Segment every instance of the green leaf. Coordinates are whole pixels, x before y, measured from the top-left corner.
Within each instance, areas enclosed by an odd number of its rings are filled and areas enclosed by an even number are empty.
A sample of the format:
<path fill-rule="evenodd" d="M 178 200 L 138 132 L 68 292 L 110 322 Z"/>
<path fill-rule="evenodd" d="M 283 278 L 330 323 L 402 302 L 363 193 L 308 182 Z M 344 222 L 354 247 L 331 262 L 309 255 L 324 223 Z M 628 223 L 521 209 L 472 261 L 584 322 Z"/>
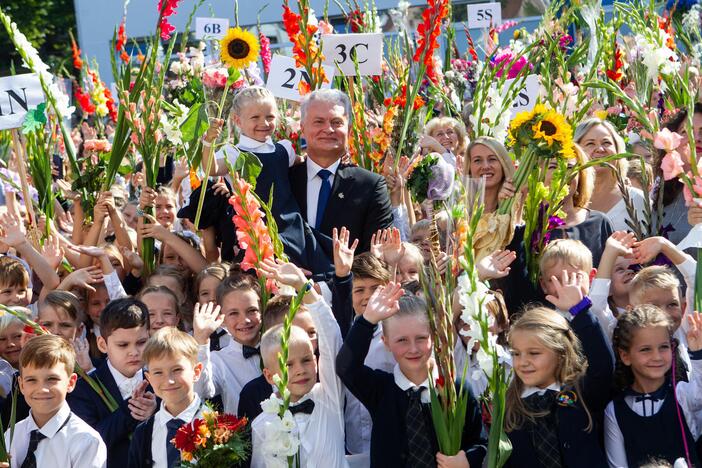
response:
<path fill-rule="evenodd" d="M 241 152 L 232 168 L 245 180 L 255 188 L 257 178 L 260 174 L 262 169 L 262 164 L 256 155 L 248 152 Z"/>
<path fill-rule="evenodd" d="M 188 142 L 195 141 L 199 139 L 203 136 L 209 125 L 205 109 L 202 103 L 197 103 L 190 108 L 186 118 L 180 126 L 183 141 Z"/>
<path fill-rule="evenodd" d="M 25 134 L 41 129 L 47 122 L 47 118 L 45 112 L 46 107 L 46 103 L 41 103 L 34 109 L 30 109 L 26 115 L 22 125 L 22 133 Z"/>

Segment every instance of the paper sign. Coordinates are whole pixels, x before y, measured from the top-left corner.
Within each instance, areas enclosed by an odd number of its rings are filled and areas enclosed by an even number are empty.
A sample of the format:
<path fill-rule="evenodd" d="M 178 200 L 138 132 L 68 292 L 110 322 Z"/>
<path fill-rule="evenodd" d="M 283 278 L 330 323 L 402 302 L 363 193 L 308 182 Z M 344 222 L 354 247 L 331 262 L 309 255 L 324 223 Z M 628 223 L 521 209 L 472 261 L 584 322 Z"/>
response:
<path fill-rule="evenodd" d="M 196 25 L 195 38 L 198 39 L 208 40 L 213 39 L 222 39 L 229 29 L 229 18 L 196 17 Z"/>
<path fill-rule="evenodd" d="M 38 75 L 34 74 L 24 74 L 0 78 L 0 130 L 11 129 L 21 127 L 28 110 L 35 108 L 45 100 Z"/>
<path fill-rule="evenodd" d="M 524 81 L 524 85 L 517 94 L 511 106 L 511 118 L 515 117 L 518 112 L 531 111 L 534 107 L 539 94 L 540 88 L 538 77 L 536 74 L 531 74 L 526 77 Z M 503 89 L 503 96 L 507 94 L 508 89 L 513 81 L 518 78 L 505 81 Z"/>
<path fill-rule="evenodd" d="M 346 76 L 356 76 L 355 60 L 358 64 L 358 69 L 360 76 L 377 75 L 382 75 L 383 33 L 371 33 L 369 34 L 334 34 L 322 36 L 323 46 L 323 53 L 325 57 L 325 63 L 336 68 L 336 63 Z"/>
<path fill-rule="evenodd" d="M 468 14 L 467 13 L 468 22 L 468 27 L 471 29 L 477 29 L 488 28 L 491 26 L 498 26 L 502 24 L 501 11 L 501 5 L 498 1 L 493 3 L 489 3 L 467 4 Z"/>
<path fill-rule="evenodd" d="M 305 68 L 297 68 L 294 58 L 277 54 L 272 56 L 271 66 L 266 87 L 271 91 L 274 96 L 295 101 L 301 101 L 302 97 L 299 92 L 298 85 L 301 79 L 305 79 L 309 83 L 309 77 Z M 322 65 L 328 81 L 321 86 L 323 88 L 330 88 L 332 79 L 335 71 L 334 66 Z"/>

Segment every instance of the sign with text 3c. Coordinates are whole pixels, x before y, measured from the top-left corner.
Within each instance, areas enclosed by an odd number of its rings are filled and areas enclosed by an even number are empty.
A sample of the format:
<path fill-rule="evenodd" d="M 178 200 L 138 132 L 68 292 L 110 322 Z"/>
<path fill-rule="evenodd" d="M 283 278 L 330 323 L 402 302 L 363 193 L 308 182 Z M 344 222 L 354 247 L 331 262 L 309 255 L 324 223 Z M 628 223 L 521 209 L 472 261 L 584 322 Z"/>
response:
<path fill-rule="evenodd" d="M 383 38 L 383 33 L 364 33 L 362 34 L 334 34 L 322 36 L 323 46 L 323 53 L 325 57 L 325 63 L 336 68 L 337 63 L 342 72 L 347 76 L 357 76 L 355 63 L 358 63 L 359 76 L 378 75 L 382 74 Z"/>
<path fill-rule="evenodd" d="M 501 5 L 499 2 L 492 3 L 467 4 L 468 14 L 468 28 L 470 29 L 489 28 L 491 25 L 498 26 L 502 24 L 501 11 Z"/>
<path fill-rule="evenodd" d="M 38 75 L 34 74 L 24 74 L 0 78 L 0 130 L 11 129 L 21 127 L 24 119 L 28 111 L 35 108 L 45 100 Z"/>
<path fill-rule="evenodd" d="M 222 39 L 229 29 L 229 18 L 196 17 L 196 25 L 195 38 L 203 40 Z"/>
<path fill-rule="evenodd" d="M 304 68 L 297 68 L 294 58 L 278 54 L 272 56 L 271 67 L 266 86 L 271 91 L 274 96 L 295 101 L 301 101 L 302 97 L 299 92 L 298 84 L 303 79 L 309 82 L 309 78 L 307 72 Z M 330 88 L 335 70 L 333 66 L 323 65 L 328 82 L 323 84 L 321 88 Z"/>

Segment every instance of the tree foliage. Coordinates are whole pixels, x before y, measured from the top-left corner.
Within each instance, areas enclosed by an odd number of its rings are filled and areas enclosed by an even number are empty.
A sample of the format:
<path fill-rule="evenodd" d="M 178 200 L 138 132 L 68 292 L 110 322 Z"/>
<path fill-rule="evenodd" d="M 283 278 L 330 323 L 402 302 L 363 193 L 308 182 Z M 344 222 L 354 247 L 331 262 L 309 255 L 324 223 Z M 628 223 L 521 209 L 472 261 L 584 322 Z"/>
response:
<path fill-rule="evenodd" d="M 75 30 L 76 23 L 73 0 L 1 0 L 0 7 L 5 13 L 10 15 L 19 28 L 39 51 L 41 58 L 50 65 L 51 70 L 58 71 L 71 57 L 69 30 Z M 13 66 L 20 74 L 22 61 L 4 30 L 0 34 L 0 76 L 6 76 L 10 74 Z"/>

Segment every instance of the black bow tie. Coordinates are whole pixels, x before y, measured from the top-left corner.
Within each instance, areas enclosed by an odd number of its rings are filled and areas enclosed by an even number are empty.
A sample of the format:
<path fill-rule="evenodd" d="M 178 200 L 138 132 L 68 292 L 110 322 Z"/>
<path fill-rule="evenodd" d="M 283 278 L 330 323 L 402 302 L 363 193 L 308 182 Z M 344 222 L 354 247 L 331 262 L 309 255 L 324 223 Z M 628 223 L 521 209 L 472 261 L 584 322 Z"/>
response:
<path fill-rule="evenodd" d="M 632 390 L 628 393 L 635 397 L 635 402 L 641 402 L 648 401 L 655 402 L 660 401 L 665 399 L 668 389 L 668 385 L 663 385 L 658 389 L 653 392 L 648 393 L 644 394 L 639 393 Z"/>
<path fill-rule="evenodd" d="M 541 412 L 550 410 L 554 403 L 557 395 L 559 393 L 554 390 L 548 389 L 544 393 L 540 394 L 539 392 L 534 393 L 523 399 L 527 406 L 533 410 Z"/>
<path fill-rule="evenodd" d="M 315 404 L 313 400 L 309 399 L 294 406 L 290 406 L 289 409 L 293 415 L 300 413 L 302 413 L 310 415 L 313 411 Z"/>
<path fill-rule="evenodd" d="M 260 349 L 257 347 L 253 347 L 245 345 L 243 345 L 243 355 L 245 359 L 247 359 L 253 356 L 258 355 L 260 356 Z"/>

